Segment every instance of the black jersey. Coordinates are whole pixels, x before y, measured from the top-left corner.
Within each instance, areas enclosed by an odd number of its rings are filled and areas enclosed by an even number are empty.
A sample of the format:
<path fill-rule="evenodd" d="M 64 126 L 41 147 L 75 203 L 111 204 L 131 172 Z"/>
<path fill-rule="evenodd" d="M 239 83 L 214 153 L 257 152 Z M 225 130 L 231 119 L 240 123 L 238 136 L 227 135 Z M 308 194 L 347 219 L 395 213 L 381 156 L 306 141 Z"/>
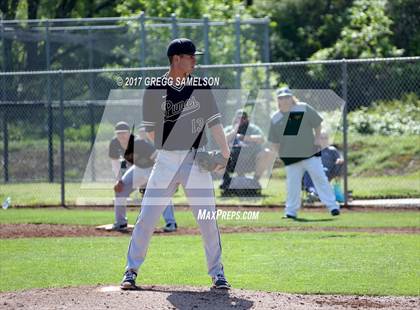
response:
<path fill-rule="evenodd" d="M 113 159 L 119 159 L 120 156 L 123 156 L 125 160 L 141 168 L 148 168 L 153 166 L 154 162 L 151 158 L 156 149 L 149 141 L 145 140 L 133 135 L 130 135 L 129 142 L 126 149 L 123 148 L 115 136 L 111 141 L 109 147 L 109 157 Z"/>
<path fill-rule="evenodd" d="M 119 159 L 122 155 L 122 157 L 126 157 L 129 159 L 125 159 L 132 163 L 132 158 L 128 155 L 133 153 L 133 142 L 135 138 L 136 137 L 132 134 L 131 133 L 129 140 L 129 144 L 128 142 L 127 148 L 125 148 L 121 145 L 116 136 L 112 138 L 109 145 L 109 149 L 108 154 L 110 158 L 115 159 Z"/>
<path fill-rule="evenodd" d="M 169 86 L 154 86 L 146 89 L 143 100 L 143 124 L 147 132 L 155 131 L 155 139 L 154 143 L 156 148 L 167 150 L 186 150 L 195 149 L 207 145 L 207 138 L 205 132 L 205 126 L 210 127 L 220 122 L 220 114 L 218 109 L 210 87 L 202 87 L 183 85 L 177 88 L 174 84 Z"/>

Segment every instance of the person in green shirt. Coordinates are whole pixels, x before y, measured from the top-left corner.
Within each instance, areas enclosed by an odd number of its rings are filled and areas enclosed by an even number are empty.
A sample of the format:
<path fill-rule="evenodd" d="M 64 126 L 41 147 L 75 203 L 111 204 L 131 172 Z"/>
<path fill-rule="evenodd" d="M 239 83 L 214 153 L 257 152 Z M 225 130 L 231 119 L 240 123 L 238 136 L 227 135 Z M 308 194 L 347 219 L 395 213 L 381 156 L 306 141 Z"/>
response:
<path fill-rule="evenodd" d="M 333 192 L 323 168 L 321 158 L 321 124 L 323 120 L 317 111 L 310 105 L 300 101 L 296 98 L 288 87 L 282 87 L 277 92 L 277 101 L 279 110 L 272 116 L 268 139 L 272 144 L 272 150 L 278 153 L 285 165 L 286 173 L 287 198 L 284 218 L 297 219 L 297 212 L 301 205 L 302 178 L 305 171 L 308 172 L 312 180 L 319 195 L 320 200 L 330 211 L 332 216 L 336 216 L 340 214 L 339 207 L 337 203 Z"/>

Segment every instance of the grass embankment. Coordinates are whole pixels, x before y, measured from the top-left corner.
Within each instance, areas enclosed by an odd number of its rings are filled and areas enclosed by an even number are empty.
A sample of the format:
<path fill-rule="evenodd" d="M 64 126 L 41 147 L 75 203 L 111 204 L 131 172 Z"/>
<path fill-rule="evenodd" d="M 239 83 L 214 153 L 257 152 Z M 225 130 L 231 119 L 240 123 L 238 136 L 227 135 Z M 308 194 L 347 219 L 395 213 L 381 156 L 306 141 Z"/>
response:
<path fill-rule="evenodd" d="M 420 145 L 418 136 L 407 136 L 351 135 L 349 139 L 349 188 L 353 193 L 353 197 L 359 198 L 420 197 Z M 20 142 L 11 146 L 10 163 L 10 183 L 0 185 L 0 201 L 11 196 L 13 204 L 26 205 L 44 205 L 60 203 L 60 184 L 36 180 L 47 180 L 47 148 L 45 143 L 37 143 L 33 142 Z M 80 190 L 81 183 L 89 157 L 90 144 L 86 142 L 68 142 L 66 148 L 66 204 L 75 204 L 79 198 L 90 198 L 94 204 L 103 199 L 106 204 L 112 203 L 112 184 L 102 184 L 101 189 L 89 190 Z M 267 186 L 263 191 L 263 199 L 255 201 L 258 204 L 277 204 L 284 203 L 286 194 L 285 179 L 285 172 L 283 168 L 274 169 L 273 175 Z M 110 166 L 105 152 L 97 153 L 96 160 L 97 164 L 106 167 Z M 235 199 L 219 199 L 218 203 L 229 204 L 240 204 L 245 202 Z M 185 199 L 180 190 L 176 195 L 175 203 L 186 203 Z M 31 180 L 27 183 L 13 183 L 17 180 Z M 55 168 L 56 181 L 59 180 L 58 167 Z M 56 153 L 55 164 L 60 163 Z M 218 188 L 215 193 L 220 196 Z M 106 145 L 102 143 L 102 149 Z"/>

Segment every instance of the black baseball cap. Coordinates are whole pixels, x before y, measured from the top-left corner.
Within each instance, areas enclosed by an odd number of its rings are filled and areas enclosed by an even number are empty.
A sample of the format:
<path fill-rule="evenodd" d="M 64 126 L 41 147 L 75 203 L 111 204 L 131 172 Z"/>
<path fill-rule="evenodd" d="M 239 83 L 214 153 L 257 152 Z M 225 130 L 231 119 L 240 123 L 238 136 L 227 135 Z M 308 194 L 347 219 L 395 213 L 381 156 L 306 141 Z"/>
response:
<path fill-rule="evenodd" d="M 201 51 L 197 51 L 195 46 L 193 42 L 189 39 L 185 38 L 177 38 L 170 42 L 167 49 L 167 56 L 169 57 L 171 56 L 184 54 L 191 55 L 200 55 L 205 54 Z"/>
<path fill-rule="evenodd" d="M 126 122 L 122 121 L 118 122 L 115 126 L 115 133 L 128 132 L 130 131 L 130 127 L 129 126 Z"/>

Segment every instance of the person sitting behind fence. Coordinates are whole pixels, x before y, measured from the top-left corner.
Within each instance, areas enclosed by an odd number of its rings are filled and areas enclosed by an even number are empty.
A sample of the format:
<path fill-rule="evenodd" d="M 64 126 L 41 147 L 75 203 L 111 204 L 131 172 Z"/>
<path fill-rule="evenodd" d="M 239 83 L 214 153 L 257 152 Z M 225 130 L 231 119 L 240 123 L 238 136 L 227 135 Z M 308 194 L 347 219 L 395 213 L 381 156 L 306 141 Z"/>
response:
<path fill-rule="evenodd" d="M 247 112 L 240 109 L 236 111 L 236 112 L 231 125 L 224 128 L 224 129 L 228 143 L 231 149 L 231 156 L 223 176 L 223 182 L 220 187 L 222 189 L 228 189 L 231 179 L 229 173 L 237 172 L 239 176 L 249 172 L 254 172 L 254 179 L 258 182 L 261 177 L 270 164 L 271 152 L 268 148 L 264 148 L 265 139 L 262 130 L 256 125 L 250 122 Z"/>
<path fill-rule="evenodd" d="M 341 176 L 342 174 L 344 164 L 344 160 L 341 155 L 337 148 L 329 143 L 329 137 L 326 132 L 322 132 L 320 136 L 321 148 L 321 158 L 325 173 L 327 177 L 330 182 L 335 179 Z M 314 200 L 318 199 L 318 195 L 315 187 L 308 173 L 309 172 L 305 172 L 303 178 L 303 184 L 304 188 L 309 195 L 309 200 Z M 337 202 L 344 202 L 344 195 L 340 187 L 339 182 L 336 182 L 333 187 L 336 197 Z"/>
<path fill-rule="evenodd" d="M 115 126 L 115 137 L 110 141 L 109 148 L 109 157 L 111 158 L 112 168 L 117 181 L 114 186 L 115 196 L 114 205 L 115 217 L 115 221 L 112 228 L 114 230 L 123 230 L 127 229 L 127 220 L 126 211 L 127 199 L 136 188 L 144 188 L 147 182 L 157 154 L 156 150 L 152 143 L 146 137 L 143 129 L 139 129 L 139 136 L 133 135 L 130 131 L 129 125 L 125 122 L 118 122 Z M 170 232 L 176 231 L 177 227 L 174 215 L 174 208 L 171 202 L 166 208 L 163 215 L 166 225 L 163 231 Z"/>

